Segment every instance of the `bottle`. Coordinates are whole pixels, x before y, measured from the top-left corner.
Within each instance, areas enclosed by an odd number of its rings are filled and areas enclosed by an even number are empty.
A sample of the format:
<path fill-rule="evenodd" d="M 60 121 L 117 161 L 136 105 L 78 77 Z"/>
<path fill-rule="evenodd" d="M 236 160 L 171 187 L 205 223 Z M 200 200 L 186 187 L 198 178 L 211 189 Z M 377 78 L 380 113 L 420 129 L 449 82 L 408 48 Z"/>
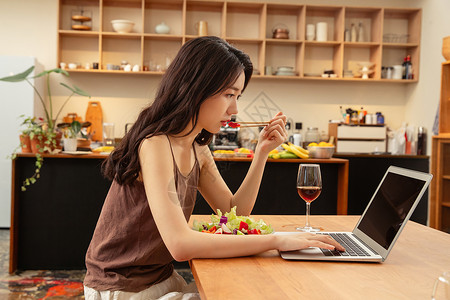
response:
<path fill-rule="evenodd" d="M 365 118 L 364 118 L 365 116 L 364 111 L 362 106 L 361 109 L 358 113 L 358 120 L 360 124 L 364 124 L 365 122 Z"/>
<path fill-rule="evenodd" d="M 377 112 L 376 115 L 376 124 L 383 125 L 384 123 L 384 117 L 382 113 L 381 112 Z"/>
<path fill-rule="evenodd" d="M 402 79 L 406 79 L 406 63 L 407 57 L 405 57 L 403 62 L 402 65 Z"/>
<path fill-rule="evenodd" d="M 357 31 L 355 26 L 352 22 L 351 27 L 351 42 L 356 42 L 357 40 Z"/>
<path fill-rule="evenodd" d="M 364 32 L 362 22 L 359 22 L 358 29 L 358 42 L 363 42 L 365 41 L 364 36 Z"/>
<path fill-rule="evenodd" d="M 386 79 L 392 79 L 393 67 L 389 66 L 391 67 L 387 67 L 386 75 Z"/>
<path fill-rule="evenodd" d="M 351 41 L 351 36 L 350 31 L 347 27 L 345 30 L 344 41 L 348 42 Z"/>
<path fill-rule="evenodd" d="M 427 136 L 426 129 L 427 128 L 421 127 L 418 128 L 417 151 L 417 155 L 426 155 Z"/>
<path fill-rule="evenodd" d="M 295 132 L 293 136 L 293 143 L 298 146 L 302 146 L 302 136 L 301 132 L 302 128 L 302 123 L 300 122 L 295 122 Z"/>
<path fill-rule="evenodd" d="M 365 119 L 365 124 L 372 124 L 372 114 L 366 114 Z"/>
<path fill-rule="evenodd" d="M 407 56 L 405 59 L 405 78 L 403 79 L 413 79 L 412 68 L 411 57 L 412 56 L 408 55 Z"/>

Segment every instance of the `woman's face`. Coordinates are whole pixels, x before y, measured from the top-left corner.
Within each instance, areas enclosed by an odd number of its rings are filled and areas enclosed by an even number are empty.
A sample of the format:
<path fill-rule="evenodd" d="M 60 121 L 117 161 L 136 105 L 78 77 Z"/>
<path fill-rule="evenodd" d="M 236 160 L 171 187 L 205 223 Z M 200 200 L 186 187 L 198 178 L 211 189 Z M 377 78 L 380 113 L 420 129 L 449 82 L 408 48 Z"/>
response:
<path fill-rule="evenodd" d="M 218 133 L 222 125 L 224 127 L 231 118 L 231 116 L 238 113 L 237 105 L 237 101 L 241 94 L 244 87 L 245 79 L 245 75 L 242 71 L 234 84 L 227 88 L 222 92 L 207 99 L 203 102 L 200 108 L 198 123 L 199 128 L 202 128 L 212 133 Z"/>

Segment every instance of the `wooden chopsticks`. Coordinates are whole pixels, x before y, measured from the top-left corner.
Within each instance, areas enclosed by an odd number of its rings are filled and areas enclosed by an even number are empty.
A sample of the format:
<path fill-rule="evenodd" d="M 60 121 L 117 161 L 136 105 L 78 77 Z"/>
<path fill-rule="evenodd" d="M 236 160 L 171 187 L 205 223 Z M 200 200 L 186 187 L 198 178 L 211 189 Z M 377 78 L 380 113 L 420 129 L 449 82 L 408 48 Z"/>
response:
<path fill-rule="evenodd" d="M 271 123 L 269 122 L 238 122 L 236 123 L 241 124 L 240 127 L 240 128 L 251 127 L 260 127 L 265 126 Z"/>

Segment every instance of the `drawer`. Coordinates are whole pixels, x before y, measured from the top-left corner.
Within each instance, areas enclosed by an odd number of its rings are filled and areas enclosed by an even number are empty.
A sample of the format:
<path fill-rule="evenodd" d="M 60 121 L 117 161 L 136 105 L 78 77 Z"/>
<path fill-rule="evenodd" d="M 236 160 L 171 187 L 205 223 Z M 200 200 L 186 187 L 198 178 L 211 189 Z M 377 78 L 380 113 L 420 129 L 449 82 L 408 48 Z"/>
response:
<path fill-rule="evenodd" d="M 354 140 L 350 141 L 340 140 L 337 143 L 336 152 L 341 153 L 363 153 L 382 152 L 386 152 L 386 140 L 380 141 L 358 141 Z"/>
<path fill-rule="evenodd" d="M 337 136 L 338 140 L 342 138 L 361 139 L 386 139 L 386 127 L 380 127 L 358 126 L 338 126 L 337 131 Z"/>

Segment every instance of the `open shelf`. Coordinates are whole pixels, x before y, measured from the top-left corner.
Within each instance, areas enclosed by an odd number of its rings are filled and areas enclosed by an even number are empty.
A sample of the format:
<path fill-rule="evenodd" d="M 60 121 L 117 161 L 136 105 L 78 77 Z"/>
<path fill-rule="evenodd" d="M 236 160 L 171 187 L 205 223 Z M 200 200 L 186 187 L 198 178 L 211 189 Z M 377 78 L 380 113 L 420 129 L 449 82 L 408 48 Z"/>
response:
<path fill-rule="evenodd" d="M 208 34 L 221 37 L 249 54 L 255 67 L 261 73 L 254 78 L 313 80 L 332 80 L 378 82 L 409 83 L 418 81 L 419 70 L 421 18 L 421 9 L 408 8 L 359 7 L 258 2 L 186 0 L 60 0 L 58 29 L 58 52 L 57 63 L 79 63 L 81 69 L 69 70 L 78 72 L 117 73 L 107 69 L 107 64 L 120 65 L 123 60 L 140 66 L 141 71 L 132 74 L 146 74 L 155 75 L 162 74 L 167 61 L 171 60 L 184 43 L 199 36 L 198 25 L 200 21 L 206 21 Z M 382 78 L 382 67 L 402 64 L 405 55 L 411 55 L 414 74 L 414 80 L 395 80 Z M 374 72 L 369 79 L 353 78 L 344 78 L 343 71 L 355 68 L 359 62 L 371 61 L 374 65 Z M 319 22 L 327 23 L 327 36 L 325 41 L 306 40 L 306 25 L 311 24 L 316 27 Z M 91 30 L 83 31 L 72 30 L 71 16 L 78 10 L 93 17 L 90 22 Z M 135 25 L 130 33 L 118 33 L 113 30 L 111 21 L 116 19 L 127 19 L 133 21 Z M 297 76 L 276 76 L 264 73 L 267 66 L 275 72 L 279 66 L 291 66 L 297 71 Z M 357 25 L 362 24 L 364 39 L 353 41 L 346 40 L 346 30 L 351 30 L 351 24 Z M 289 32 L 289 39 L 275 39 L 273 33 L 275 28 L 286 28 Z M 156 27 L 164 22 L 170 28 L 169 33 L 161 34 L 156 33 Z M 319 76 L 326 70 L 333 70 L 337 78 L 323 78 Z M 99 70 L 85 70 L 84 65 L 95 62 L 99 63 Z M 161 65 L 159 69 L 150 68 L 150 65 Z M 320 74 L 311 78 L 311 74 Z"/>

